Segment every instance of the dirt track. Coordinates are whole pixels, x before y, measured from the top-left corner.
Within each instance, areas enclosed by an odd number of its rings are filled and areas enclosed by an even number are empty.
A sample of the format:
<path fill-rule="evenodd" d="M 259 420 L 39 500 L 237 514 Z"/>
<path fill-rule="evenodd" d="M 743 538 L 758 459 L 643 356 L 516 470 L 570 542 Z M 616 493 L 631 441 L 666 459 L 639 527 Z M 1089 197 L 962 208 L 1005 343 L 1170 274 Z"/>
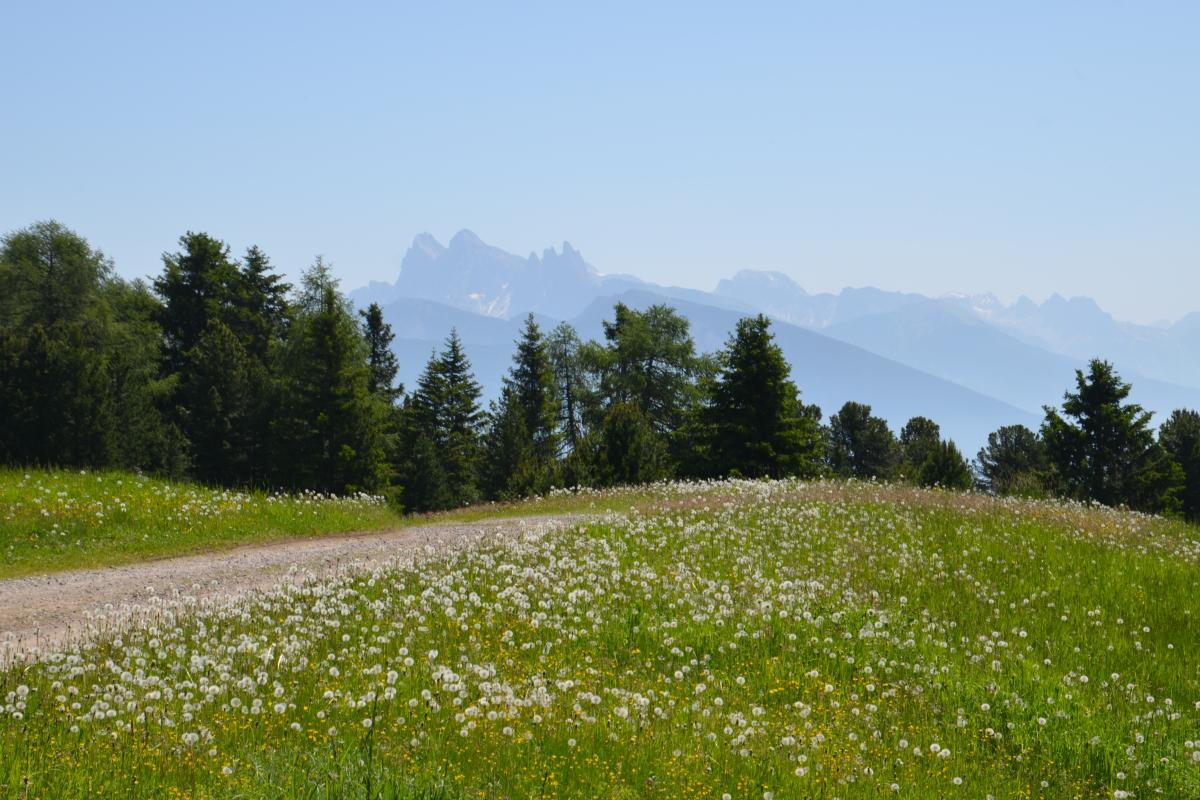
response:
<path fill-rule="evenodd" d="M 474 539 L 517 533 L 535 527 L 561 527 L 583 519 L 569 516 L 533 516 L 462 523 L 439 523 L 384 532 L 339 535 L 248 546 L 214 553 L 166 559 L 125 566 L 68 572 L 0 581 L 0 663 L 62 645 L 102 626 L 111 617 L 125 617 L 157 599 L 188 595 L 200 598 L 236 595 L 312 575 L 331 575 L 397 558 L 422 558 Z"/>

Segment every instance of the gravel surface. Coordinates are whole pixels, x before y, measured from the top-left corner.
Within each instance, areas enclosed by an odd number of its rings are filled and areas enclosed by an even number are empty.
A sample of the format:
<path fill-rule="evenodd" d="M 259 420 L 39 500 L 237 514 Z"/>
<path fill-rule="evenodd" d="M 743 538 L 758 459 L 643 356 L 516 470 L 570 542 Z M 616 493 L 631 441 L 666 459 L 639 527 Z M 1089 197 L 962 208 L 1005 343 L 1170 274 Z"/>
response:
<path fill-rule="evenodd" d="M 0 663 L 34 657 L 41 651 L 56 649 L 113 624 L 113 620 L 129 620 L 143 610 L 152 611 L 156 601 L 185 595 L 202 599 L 226 599 L 291 581 L 301 581 L 367 568 L 392 559 L 429 557 L 461 544 L 486 537 L 512 535 L 531 528 L 564 527 L 585 519 L 578 516 L 530 516 L 463 523 L 437 523 L 384 532 L 338 535 L 240 547 L 214 553 L 166 559 L 124 566 L 66 572 L 0 581 Z"/>

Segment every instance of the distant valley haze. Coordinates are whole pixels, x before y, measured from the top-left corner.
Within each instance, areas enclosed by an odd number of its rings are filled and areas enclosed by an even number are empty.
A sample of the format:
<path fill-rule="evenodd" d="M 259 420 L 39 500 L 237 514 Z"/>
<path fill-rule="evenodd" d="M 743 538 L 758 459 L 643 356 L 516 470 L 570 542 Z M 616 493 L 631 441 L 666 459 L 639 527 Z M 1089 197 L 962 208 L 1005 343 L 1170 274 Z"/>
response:
<path fill-rule="evenodd" d="M 459 331 L 487 396 L 496 397 L 524 317 L 532 312 L 546 328 L 568 321 L 586 338 L 601 338 L 601 324 L 618 301 L 640 309 L 659 303 L 675 307 L 690 321 L 698 349 L 711 353 L 721 347 L 740 316 L 761 313 L 768 315 L 806 402 L 818 404 L 827 417 L 848 400 L 867 402 L 897 430 L 912 416 L 925 415 L 938 420 L 944 431 L 972 453 L 999 426 L 1018 423 L 1037 428 L 1043 405 L 1055 405 L 1073 384 L 1074 372 L 1094 356 L 1110 360 L 1134 387 L 1132 398 L 1163 419 L 1173 408 L 1200 406 L 1200 314 L 1193 313 L 1170 325 L 1152 326 L 1119 321 L 1088 297 L 1055 295 L 1039 303 L 1024 297 L 1005 304 L 992 295 L 946 294 L 934 296 L 861 287 L 813 294 L 783 272 L 737 269 L 710 290 L 654 284 L 631 274 L 602 272 L 568 242 L 518 255 L 489 244 L 465 228 L 444 243 L 426 232 L 416 236 L 393 280 L 375 280 L 348 293 L 358 307 L 378 302 L 396 333 L 402 380 L 410 387 L 452 327 Z"/>

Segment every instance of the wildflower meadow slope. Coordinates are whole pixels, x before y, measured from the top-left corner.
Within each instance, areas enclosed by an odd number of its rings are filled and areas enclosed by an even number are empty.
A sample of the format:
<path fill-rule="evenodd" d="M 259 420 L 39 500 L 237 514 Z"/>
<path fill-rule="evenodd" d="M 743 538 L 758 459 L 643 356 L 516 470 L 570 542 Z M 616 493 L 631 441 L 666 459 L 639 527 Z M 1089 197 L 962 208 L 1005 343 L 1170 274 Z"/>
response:
<path fill-rule="evenodd" d="M 1196 798 L 1200 789 L 1200 533 L 1183 524 L 1115 511 L 859 484 L 731 483 L 661 486 L 653 504 L 564 530 L 532 529 L 518 538 L 475 541 L 445 555 L 280 589 L 233 602 L 164 601 L 155 618 L 0 672 L 0 797 L 755 798 Z"/>

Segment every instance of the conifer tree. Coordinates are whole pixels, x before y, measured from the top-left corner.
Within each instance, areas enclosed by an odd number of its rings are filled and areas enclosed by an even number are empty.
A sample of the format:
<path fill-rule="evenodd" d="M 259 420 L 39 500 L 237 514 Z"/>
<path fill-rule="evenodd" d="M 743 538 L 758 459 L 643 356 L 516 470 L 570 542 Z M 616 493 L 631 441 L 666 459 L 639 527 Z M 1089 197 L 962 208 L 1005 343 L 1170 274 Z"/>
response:
<path fill-rule="evenodd" d="M 590 369 L 596 374 L 602 405 L 593 411 L 602 415 L 610 404 L 632 403 L 638 406 L 657 432 L 665 438 L 678 429 L 699 396 L 694 380 L 700 366 L 687 320 L 670 306 L 654 305 L 641 312 L 618 302 L 614 309 L 614 319 L 603 323 L 606 343 L 603 347 L 586 348 L 584 352 Z"/>
<path fill-rule="evenodd" d="M 111 315 L 106 344 L 109 387 L 113 398 L 112 408 L 113 420 L 117 434 L 114 438 L 114 465 L 177 478 L 185 475 L 189 466 L 186 440 L 180 428 L 161 411 L 170 406 L 175 390 L 175 376 L 161 376 L 162 339 L 157 320 L 160 310 L 158 302 L 142 281 L 129 282 L 113 279 L 103 285 L 104 298 Z"/>
<path fill-rule="evenodd" d="M 479 497 L 480 426 L 484 417 L 479 405 L 481 391 L 471 372 L 471 368 L 456 330 L 452 330 L 442 353 L 431 356 L 406 409 L 406 443 L 422 435 L 429 440 L 441 463 L 445 478 L 444 506 L 433 505 L 434 499 L 415 497 L 411 488 L 414 465 L 410 458 L 402 471 L 406 506 L 430 508 L 460 506 L 477 501 Z"/>
<path fill-rule="evenodd" d="M 968 462 L 954 443 L 949 440 L 940 440 L 931 446 L 920 466 L 917 474 L 919 484 L 926 487 L 938 486 L 947 489 L 965 490 L 971 488 L 973 480 Z"/>
<path fill-rule="evenodd" d="M 114 438 L 117 433 L 113 424 L 113 399 L 108 390 L 106 357 L 77 325 L 59 323 L 48 328 L 38 322 L 24 331 L 0 328 L 0 457 L 8 463 L 47 465 L 105 466 L 111 462 Z"/>
<path fill-rule="evenodd" d="M 601 423 L 583 448 L 592 450 L 589 459 L 588 472 L 599 486 L 632 485 L 667 479 L 673 474 L 669 453 L 662 439 L 647 416 L 637 404 L 629 402 L 617 402 L 610 406 Z"/>
<path fill-rule="evenodd" d="M 917 416 L 910 419 L 902 428 L 899 439 L 901 466 L 903 478 L 924 484 L 923 469 L 927 461 L 935 454 L 941 443 L 940 428 L 937 423 L 927 417 Z"/>
<path fill-rule="evenodd" d="M 557 433 L 558 409 L 554 368 L 546 340 L 533 316 L 528 314 L 518 342 L 511 369 L 503 379 L 503 391 L 499 402 L 493 404 L 488 433 L 483 442 L 484 450 L 483 490 L 488 496 L 508 498 L 545 491 L 553 483 L 558 449 Z"/>
<path fill-rule="evenodd" d="M 258 246 L 251 246 L 246 252 L 236 280 L 232 329 L 238 336 L 248 354 L 261 363 L 267 364 L 270 347 L 284 338 L 290 308 L 286 298 L 292 287 L 273 271 L 269 258 Z"/>
<path fill-rule="evenodd" d="M 547 352 L 554 378 L 557 415 L 555 430 L 559 448 L 559 455 L 564 458 L 576 450 L 585 436 L 584 417 L 589 390 L 587 372 L 580 354 L 582 343 L 576 331 L 570 324 L 563 322 L 554 328 L 547 340 Z"/>
<path fill-rule="evenodd" d="M 539 468 L 548 469 L 557 454 L 558 447 L 555 427 L 557 412 L 554 369 L 550 359 L 547 343 L 531 312 L 527 317 L 514 356 L 513 366 L 503 382 L 505 391 L 513 394 L 513 400 L 522 411 L 525 429 L 531 445 L 531 453 L 538 463 Z"/>
<path fill-rule="evenodd" d="M 979 452 L 976 459 L 982 488 L 997 494 L 1007 495 L 1042 496 L 1051 488 L 1052 480 L 1044 443 L 1038 434 L 1022 425 L 1003 426 L 989 435 L 987 444 Z"/>
<path fill-rule="evenodd" d="M 774 343 L 769 320 L 763 315 L 742 319 L 719 359 L 720 369 L 717 379 L 711 385 L 711 397 L 704 414 L 708 456 L 715 475 L 735 474 L 750 477 L 811 476 L 818 472 L 822 453 L 820 434 L 814 421 L 804 414 L 797 387 L 790 378 L 790 369 L 780 348 Z"/>
<path fill-rule="evenodd" d="M 239 328 L 235 312 L 241 291 L 239 268 L 230 258 L 228 245 L 204 233 L 187 232 L 179 241 L 181 251 L 163 255 L 164 272 L 152 282 L 154 289 L 163 302 L 159 319 L 165 342 L 165 358 L 168 372 L 179 372 L 185 369 L 185 354 L 194 347 L 212 319 L 220 320 L 233 329 Z"/>
<path fill-rule="evenodd" d="M 381 307 L 376 303 L 372 303 L 365 311 L 361 311 L 363 332 L 368 348 L 368 363 L 370 368 L 369 391 L 378 396 L 390 406 L 395 404 L 403 392 L 403 387 L 395 385 L 399 367 L 398 360 L 391 348 L 395 336 L 390 325 L 384 321 Z"/>
<path fill-rule="evenodd" d="M 830 418 L 828 456 L 831 469 L 837 474 L 846 477 L 889 479 L 894 473 L 898 455 L 897 443 L 885 420 L 871 414 L 871 406 L 850 401 Z"/>
<path fill-rule="evenodd" d="M 116 400 L 110 383 L 109 362 L 112 351 L 110 312 L 103 295 L 104 286 L 111 280 L 111 263 L 82 237 L 56 222 L 41 222 L 7 235 L 0 241 L 0 416 L 0 457 L 9 462 L 54 465 L 104 466 L 114 462 L 118 435 L 114 414 Z"/>
<path fill-rule="evenodd" d="M 401 438 L 403 459 L 399 467 L 399 479 L 401 483 L 401 499 L 404 510 L 408 512 L 419 513 L 445 509 L 453 505 L 443 464 L 435 445 L 428 434 L 419 428 L 411 407 L 414 402 L 410 397 L 403 415 L 404 425 Z"/>
<path fill-rule="evenodd" d="M 337 492 L 377 491 L 387 482 L 383 428 L 385 412 L 382 402 L 368 391 L 369 371 L 366 345 L 347 300 L 341 295 L 327 265 L 320 259 L 304 273 L 295 320 L 292 324 L 283 356 L 282 414 L 276 429 L 280 441 L 279 480 L 295 487 Z"/>
<path fill-rule="evenodd" d="M 1073 497 L 1112 506 L 1123 505 L 1146 511 L 1178 509 L 1182 480 L 1181 470 L 1155 440 L 1149 426 L 1152 415 L 1137 404 L 1126 402 L 1132 387 L 1120 379 L 1110 363 L 1100 360 L 1092 360 L 1086 373 L 1076 370 L 1076 391 L 1065 393 L 1061 412 L 1047 405 L 1042 431 L 1049 458 L 1063 481 L 1066 492 Z"/>
<path fill-rule="evenodd" d="M 1183 475 L 1183 490 L 1181 496 L 1182 510 L 1189 519 L 1200 520 L 1200 413 L 1193 410 L 1175 410 L 1159 430 L 1159 441 L 1161 445 L 1180 467 Z"/>
<path fill-rule="evenodd" d="M 506 387 L 500 400 L 492 405 L 489 428 L 483 440 L 481 480 L 483 492 L 488 498 L 505 500 L 518 498 L 544 489 L 539 483 L 546 471 L 535 455 L 533 442 L 525 425 L 526 412 L 514 388 Z"/>
<path fill-rule="evenodd" d="M 185 354 L 184 380 L 180 388 L 181 426 L 190 443 L 193 474 L 202 481 L 210 483 L 243 484 L 252 482 L 251 461 L 255 443 L 254 416 L 257 398 L 252 361 L 236 335 L 221 321 L 213 319 L 201 334 L 195 346 Z"/>

